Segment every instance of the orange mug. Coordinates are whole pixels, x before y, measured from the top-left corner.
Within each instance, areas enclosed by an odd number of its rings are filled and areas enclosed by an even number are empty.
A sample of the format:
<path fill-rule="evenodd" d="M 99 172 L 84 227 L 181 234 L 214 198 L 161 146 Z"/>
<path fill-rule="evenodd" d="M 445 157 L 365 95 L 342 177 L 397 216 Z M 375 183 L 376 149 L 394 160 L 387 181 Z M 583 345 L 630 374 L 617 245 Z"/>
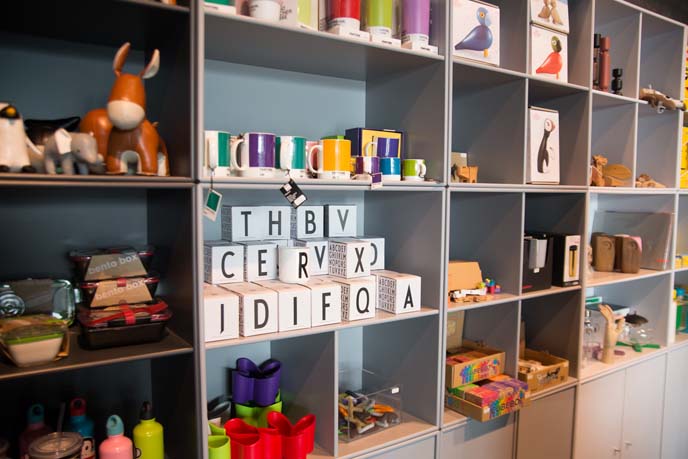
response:
<path fill-rule="evenodd" d="M 315 174 L 318 178 L 331 179 L 346 180 L 350 179 L 351 173 L 351 141 L 346 139 L 322 139 L 319 144 L 313 146 L 309 149 L 307 167 L 310 173 Z"/>

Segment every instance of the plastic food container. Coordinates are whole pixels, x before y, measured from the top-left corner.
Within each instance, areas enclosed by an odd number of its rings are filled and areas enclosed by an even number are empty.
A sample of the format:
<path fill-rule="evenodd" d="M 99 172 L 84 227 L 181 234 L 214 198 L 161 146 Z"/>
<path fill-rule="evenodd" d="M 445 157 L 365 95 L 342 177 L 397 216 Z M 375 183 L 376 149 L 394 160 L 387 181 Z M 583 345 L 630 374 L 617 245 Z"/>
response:
<path fill-rule="evenodd" d="M 106 249 L 71 251 L 69 255 L 70 260 L 74 263 L 78 278 L 86 281 L 112 279 L 123 277 L 135 277 L 146 276 L 150 267 L 154 253 L 154 248 L 150 246 L 140 248 L 126 247 L 118 247 Z"/>
<path fill-rule="evenodd" d="M 157 276 L 152 275 L 148 277 L 124 278 L 113 280 L 105 280 L 90 282 L 84 282 L 79 285 L 82 293 L 82 300 L 85 305 L 91 307 L 102 307 L 123 304 L 134 304 L 152 301 L 154 297 L 159 281 Z"/>
<path fill-rule="evenodd" d="M 67 326 L 65 321 L 45 315 L 32 315 L 28 316 L 0 319 L 0 340 L 3 350 L 17 366 L 21 367 L 44 364 L 56 359 L 62 348 Z"/>
<path fill-rule="evenodd" d="M 66 280 L 43 278 L 45 279 L 28 279 L 16 281 L 0 282 L 0 318 L 32 314 L 46 314 L 67 321 L 70 325 L 75 317 L 76 312 L 74 286 Z"/>
<path fill-rule="evenodd" d="M 30 444 L 29 449 L 29 453 L 30 459 L 80 459 L 83 440 L 80 434 L 73 432 L 62 432 L 61 434 L 53 433 L 40 437 Z"/>
<path fill-rule="evenodd" d="M 98 310 L 83 309 L 79 315 L 82 331 L 82 344 L 91 349 L 96 349 L 160 341 L 165 335 L 165 329 L 167 322 L 172 316 L 167 304 L 159 299 L 152 303 L 127 305 L 120 305 Z"/>

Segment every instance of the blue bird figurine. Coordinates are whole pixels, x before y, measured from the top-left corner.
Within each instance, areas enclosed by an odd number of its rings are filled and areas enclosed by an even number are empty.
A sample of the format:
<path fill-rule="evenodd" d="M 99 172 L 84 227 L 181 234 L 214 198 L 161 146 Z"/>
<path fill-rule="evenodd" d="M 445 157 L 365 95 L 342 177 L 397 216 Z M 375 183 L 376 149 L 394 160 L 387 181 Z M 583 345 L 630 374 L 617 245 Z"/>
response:
<path fill-rule="evenodd" d="M 455 45 L 455 50 L 462 50 L 462 49 L 478 51 L 483 51 L 484 57 L 488 57 L 488 51 L 493 42 L 493 35 L 490 28 L 491 22 L 486 8 L 481 7 L 477 10 L 476 15 L 479 25 L 473 28 L 462 41 Z"/>

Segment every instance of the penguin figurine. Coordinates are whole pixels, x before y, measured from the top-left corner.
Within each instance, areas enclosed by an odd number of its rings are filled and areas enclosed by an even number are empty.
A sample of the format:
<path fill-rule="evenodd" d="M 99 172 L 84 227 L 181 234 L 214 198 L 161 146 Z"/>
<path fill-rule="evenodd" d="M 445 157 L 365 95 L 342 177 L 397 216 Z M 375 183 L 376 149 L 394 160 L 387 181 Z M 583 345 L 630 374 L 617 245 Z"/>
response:
<path fill-rule="evenodd" d="M 560 77 L 560 73 L 563 67 L 563 60 L 561 55 L 562 47 L 560 39 L 554 35 L 551 40 L 551 45 L 553 52 L 549 54 L 542 64 L 536 69 L 536 73 L 540 74 L 543 73 L 556 75 L 557 81 Z"/>
<path fill-rule="evenodd" d="M 27 143 L 27 139 L 23 121 L 16 107 L 7 103 L 0 102 L 0 172 L 8 173 L 25 172 L 36 172 L 35 168 L 31 166 Z"/>
<path fill-rule="evenodd" d="M 547 172 L 549 168 L 550 158 L 548 148 L 548 141 L 550 134 L 554 131 L 556 127 L 554 123 L 551 119 L 545 119 L 544 126 L 544 131 L 543 135 L 538 152 L 537 165 L 537 169 L 539 173 L 543 173 Z"/>
<path fill-rule="evenodd" d="M 473 28 L 462 41 L 455 45 L 455 50 L 461 50 L 463 49 L 477 51 L 481 51 L 484 53 L 484 57 L 488 57 L 488 51 L 493 42 L 493 35 L 490 28 L 491 22 L 486 8 L 481 7 L 477 10 L 476 15 L 479 25 Z"/>

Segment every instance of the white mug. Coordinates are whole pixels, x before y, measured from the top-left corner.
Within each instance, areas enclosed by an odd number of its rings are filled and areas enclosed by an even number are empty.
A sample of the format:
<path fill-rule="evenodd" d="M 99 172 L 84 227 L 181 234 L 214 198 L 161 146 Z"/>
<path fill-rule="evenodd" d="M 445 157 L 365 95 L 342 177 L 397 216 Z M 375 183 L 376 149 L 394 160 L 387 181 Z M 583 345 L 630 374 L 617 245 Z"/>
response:
<path fill-rule="evenodd" d="M 251 17 L 258 19 L 277 22 L 280 19 L 281 3 L 274 0 L 249 0 L 249 13 Z"/>
<path fill-rule="evenodd" d="M 303 282 L 309 279 L 309 260 L 311 248 L 306 247 L 279 247 L 278 252 L 278 264 L 279 280 L 285 283 L 289 283 L 294 284 Z"/>

